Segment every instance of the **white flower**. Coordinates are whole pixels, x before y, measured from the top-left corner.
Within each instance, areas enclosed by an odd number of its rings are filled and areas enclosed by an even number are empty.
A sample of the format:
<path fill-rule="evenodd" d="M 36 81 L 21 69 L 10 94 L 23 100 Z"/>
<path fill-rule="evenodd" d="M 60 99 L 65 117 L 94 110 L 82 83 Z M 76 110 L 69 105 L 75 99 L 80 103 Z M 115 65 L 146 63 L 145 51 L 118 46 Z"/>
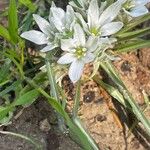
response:
<path fill-rule="evenodd" d="M 73 32 L 72 34 L 74 23 L 75 25 L 75 14 L 73 8 L 69 5 L 68 4 L 66 11 L 66 13 L 63 9 L 56 7 L 52 7 L 50 10 L 50 14 L 51 14 L 49 18 L 49 20 L 51 20 L 59 32 L 62 33 L 63 36 L 68 36 L 68 37 L 72 36 Z"/>
<path fill-rule="evenodd" d="M 72 82 L 74 82 L 74 83 L 79 80 L 82 74 L 83 70 L 85 64 L 90 62 L 94 60 L 95 57 L 93 53 L 97 48 L 98 46 L 98 39 L 91 36 L 89 38 L 86 42 L 86 40 L 84 32 L 79 24 L 75 24 L 74 29 L 74 35 L 73 39 L 65 39 L 61 40 L 61 49 L 66 52 L 65 53 L 58 61 L 59 64 L 70 64 L 71 62 L 71 65 L 69 69 L 69 76 Z"/>
<path fill-rule="evenodd" d="M 52 50 L 57 47 L 58 47 L 58 43 L 56 42 L 54 36 L 55 38 L 54 28 L 51 23 L 46 20 L 38 15 L 34 14 L 33 15 L 34 19 L 38 25 L 41 31 L 32 30 L 25 32 L 21 34 L 21 37 L 26 39 L 36 44 L 41 45 L 46 44 L 48 45 L 41 50 L 43 52 L 45 52 L 51 50 Z"/>
<path fill-rule="evenodd" d="M 77 16 L 81 23 L 84 29 L 87 33 L 92 35 L 101 37 L 102 36 L 109 36 L 114 34 L 120 30 L 123 26 L 123 23 L 121 22 L 112 22 L 117 16 L 121 8 L 121 4 L 123 3 L 118 2 L 118 1 L 114 3 L 107 8 L 103 11 L 104 7 L 105 9 L 105 2 L 99 9 L 99 6 L 97 0 L 91 0 L 90 4 L 88 9 L 87 20 L 88 23 L 85 22 L 82 16 L 78 13 L 77 12 Z"/>
<path fill-rule="evenodd" d="M 36 44 L 41 45 L 46 44 L 47 46 L 42 49 L 41 52 L 46 52 L 54 49 L 55 48 L 60 46 L 60 39 L 62 38 L 66 38 L 66 36 L 71 37 L 73 33 L 72 33 L 74 22 L 75 24 L 75 17 L 74 12 L 71 6 L 67 6 L 67 10 L 66 12 L 62 9 L 61 8 L 57 8 L 54 3 L 53 3 L 50 10 L 49 21 L 49 22 L 45 19 L 39 16 L 40 15 L 33 14 L 34 19 L 39 27 L 41 31 L 32 30 L 30 31 L 25 32 L 21 34 L 21 37 L 26 39 Z"/>
<path fill-rule="evenodd" d="M 148 11 L 148 10 L 145 5 L 150 2 L 150 0 L 120 0 L 123 4 L 123 9 L 126 13 L 132 17 L 138 17 L 143 15 L 149 12 Z"/>

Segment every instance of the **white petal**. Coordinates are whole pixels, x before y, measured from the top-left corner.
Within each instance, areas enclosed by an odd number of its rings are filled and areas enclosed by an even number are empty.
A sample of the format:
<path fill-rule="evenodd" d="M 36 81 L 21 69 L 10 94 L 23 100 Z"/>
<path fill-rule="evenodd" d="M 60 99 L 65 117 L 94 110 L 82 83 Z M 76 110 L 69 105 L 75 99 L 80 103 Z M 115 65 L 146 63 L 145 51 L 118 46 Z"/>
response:
<path fill-rule="evenodd" d="M 21 37 L 26 39 L 30 41 L 35 43 L 36 44 L 40 45 L 45 44 L 48 42 L 47 37 L 46 35 L 39 31 L 31 30 L 26 32 L 25 32 L 21 34 Z"/>
<path fill-rule="evenodd" d="M 86 33 L 88 29 L 88 28 L 87 24 L 83 18 L 83 17 L 80 13 L 76 13 L 76 16 L 78 20 L 79 18 L 79 22 L 80 22 L 82 26 Z"/>
<path fill-rule="evenodd" d="M 62 39 L 61 42 L 61 49 L 65 51 L 72 51 L 70 50 L 74 49 L 75 45 L 74 44 L 74 40 L 72 39 Z"/>
<path fill-rule="evenodd" d="M 70 29 L 70 27 L 72 23 L 73 21 L 74 23 L 75 15 L 73 8 L 69 5 L 67 6 L 66 15 L 66 20 L 65 24 L 67 29 Z"/>
<path fill-rule="evenodd" d="M 71 80 L 73 83 L 77 82 L 80 78 L 83 72 L 84 65 L 83 61 L 77 60 L 73 62 L 72 63 L 69 69 L 69 76 Z"/>
<path fill-rule="evenodd" d="M 61 57 L 60 58 L 57 62 L 60 64 L 68 64 L 76 60 L 76 59 L 73 54 L 69 53 L 67 53 Z"/>
<path fill-rule="evenodd" d="M 100 32 L 101 30 L 101 36 L 108 36 L 114 34 L 120 30 L 123 26 L 123 23 L 121 22 L 110 22 L 112 23 L 105 24 L 105 25 L 101 27 Z"/>
<path fill-rule="evenodd" d="M 88 50 L 88 52 L 92 52 L 96 50 L 98 46 L 98 38 L 91 36 L 88 38 L 87 44 L 86 42 L 86 46 Z"/>
<path fill-rule="evenodd" d="M 99 13 L 99 8 L 97 0 L 92 0 L 90 3 L 88 11 L 88 20 L 89 28 L 97 27 L 99 19 L 100 11 Z"/>
<path fill-rule="evenodd" d="M 65 13 L 63 9 L 55 7 L 52 7 L 51 10 L 52 14 L 53 18 L 52 16 L 53 19 L 51 20 L 55 23 L 54 24 L 59 31 L 63 31 L 63 29 L 65 25 Z"/>
<path fill-rule="evenodd" d="M 51 10 L 54 6 L 56 9 L 56 6 L 54 2 L 52 0 L 51 7 L 49 13 L 49 21 L 50 21 L 53 15 Z"/>
<path fill-rule="evenodd" d="M 110 22 L 115 19 L 119 12 L 121 8 L 121 2 L 118 1 L 116 2 L 111 5 L 105 10 L 104 11 L 100 16 L 99 22 L 99 26 L 101 26 L 105 24 Z"/>
<path fill-rule="evenodd" d="M 34 14 L 33 15 L 34 19 L 38 25 L 41 31 L 47 35 L 51 34 L 51 30 L 50 32 L 51 28 L 49 22 L 43 18 L 38 15 Z"/>
<path fill-rule="evenodd" d="M 92 53 L 87 53 L 85 57 L 84 56 L 83 60 L 85 63 L 89 63 L 93 61 L 95 57 L 96 56 Z"/>
<path fill-rule="evenodd" d="M 44 52 L 50 51 L 59 46 L 55 45 L 57 44 L 52 44 L 52 43 L 48 45 L 39 51 Z"/>
<path fill-rule="evenodd" d="M 59 32 L 63 32 L 64 28 L 64 24 L 60 19 L 52 17 L 51 20 L 52 21 L 54 25 L 57 29 Z"/>
<path fill-rule="evenodd" d="M 136 17 L 141 16 L 147 13 L 148 13 L 148 9 L 144 6 L 140 6 L 133 8 L 129 13 L 132 17 Z"/>
<path fill-rule="evenodd" d="M 74 39 L 76 43 L 77 46 L 84 46 L 85 44 L 85 35 L 83 30 L 79 24 L 75 24 L 74 29 Z"/>
<path fill-rule="evenodd" d="M 54 18 L 59 18 L 60 20 L 64 19 L 65 15 L 65 11 L 63 9 L 56 7 L 52 7 L 51 10 L 52 14 Z"/>
<path fill-rule="evenodd" d="M 145 5 L 150 2 L 150 0 L 136 0 L 135 4 L 136 2 L 136 5 Z"/>

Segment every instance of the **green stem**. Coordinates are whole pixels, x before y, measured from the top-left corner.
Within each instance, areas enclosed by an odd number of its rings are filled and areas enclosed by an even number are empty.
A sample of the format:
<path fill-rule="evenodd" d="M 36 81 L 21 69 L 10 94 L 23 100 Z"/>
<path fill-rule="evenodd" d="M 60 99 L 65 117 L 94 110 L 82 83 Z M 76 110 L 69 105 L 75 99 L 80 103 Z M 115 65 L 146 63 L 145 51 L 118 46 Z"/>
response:
<path fill-rule="evenodd" d="M 51 89 L 50 87 L 50 92 L 53 98 L 54 97 L 57 101 L 58 99 L 59 104 L 60 102 L 57 86 L 54 78 L 54 76 L 53 71 L 50 63 L 46 57 L 46 62 L 47 72 L 49 80 L 50 85 Z M 64 132 L 65 132 L 66 128 L 64 123 L 64 119 L 57 113 L 58 117 L 58 125 L 61 131 Z"/>
<path fill-rule="evenodd" d="M 78 115 L 79 102 L 80 98 L 80 92 L 81 84 L 80 80 L 77 82 L 76 93 L 74 101 L 73 114 L 73 118 L 76 118 Z"/>
<path fill-rule="evenodd" d="M 59 101 L 59 98 L 57 89 L 55 81 L 53 74 L 53 72 L 50 62 L 49 63 L 48 59 L 45 60 L 46 63 L 47 73 L 49 81 L 51 87 L 50 92 L 52 96 L 53 97 Z"/>

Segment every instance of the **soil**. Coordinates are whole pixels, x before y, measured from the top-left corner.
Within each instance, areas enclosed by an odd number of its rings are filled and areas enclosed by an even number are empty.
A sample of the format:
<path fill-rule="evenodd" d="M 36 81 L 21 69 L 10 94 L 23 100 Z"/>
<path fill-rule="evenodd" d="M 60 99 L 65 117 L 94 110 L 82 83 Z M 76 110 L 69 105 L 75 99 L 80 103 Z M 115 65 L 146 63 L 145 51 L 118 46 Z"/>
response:
<path fill-rule="evenodd" d="M 33 104 L 29 107 L 23 109 L 19 108 L 19 109 L 14 115 L 14 119 L 13 119 L 11 124 L 2 128 L 0 128 L 0 130 L 13 132 L 14 133 L 18 133 L 26 136 L 31 138 L 32 139 L 42 147 L 42 150 L 80 150 L 79 146 L 75 143 L 66 135 L 59 132 L 57 124 L 57 120 L 55 112 L 43 98 L 42 98 L 37 101 L 37 102 Z M 15 136 L 5 135 L 0 134 L 0 150 L 35 150 L 35 146 L 27 141 L 22 139 Z"/>

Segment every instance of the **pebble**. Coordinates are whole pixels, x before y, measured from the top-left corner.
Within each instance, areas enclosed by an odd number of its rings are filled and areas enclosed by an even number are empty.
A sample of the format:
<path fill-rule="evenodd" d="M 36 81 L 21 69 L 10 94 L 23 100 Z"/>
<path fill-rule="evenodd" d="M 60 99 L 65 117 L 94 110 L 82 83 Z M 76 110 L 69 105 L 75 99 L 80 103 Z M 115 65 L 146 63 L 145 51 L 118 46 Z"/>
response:
<path fill-rule="evenodd" d="M 48 121 L 48 119 L 43 119 L 45 120 L 40 121 L 40 130 L 45 131 L 43 132 L 48 132 L 51 128 L 51 126 Z"/>

